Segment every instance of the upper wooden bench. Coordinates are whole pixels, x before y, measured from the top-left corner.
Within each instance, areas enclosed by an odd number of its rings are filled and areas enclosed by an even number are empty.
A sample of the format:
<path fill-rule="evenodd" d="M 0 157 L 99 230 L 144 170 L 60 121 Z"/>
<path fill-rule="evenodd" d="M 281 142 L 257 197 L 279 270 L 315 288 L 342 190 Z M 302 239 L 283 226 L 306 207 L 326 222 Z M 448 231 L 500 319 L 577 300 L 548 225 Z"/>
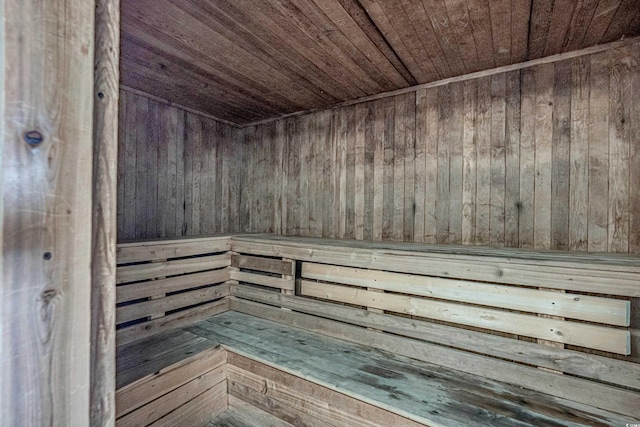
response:
<path fill-rule="evenodd" d="M 118 265 L 118 345 L 125 345 L 163 330 L 181 328 L 229 309 L 371 347 L 482 378 L 507 383 L 585 405 L 640 420 L 640 371 L 638 345 L 638 312 L 640 292 L 640 262 L 639 257 L 470 247 L 379 243 L 246 235 L 119 245 Z"/>

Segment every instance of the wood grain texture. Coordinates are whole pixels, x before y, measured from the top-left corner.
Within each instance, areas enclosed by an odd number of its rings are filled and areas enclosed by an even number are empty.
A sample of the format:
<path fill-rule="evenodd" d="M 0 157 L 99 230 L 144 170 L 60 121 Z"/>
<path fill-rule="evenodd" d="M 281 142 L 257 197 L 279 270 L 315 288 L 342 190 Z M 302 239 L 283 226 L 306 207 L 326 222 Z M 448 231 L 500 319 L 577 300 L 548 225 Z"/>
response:
<path fill-rule="evenodd" d="M 2 50 L 0 81 L 2 168 L 2 281 L 0 287 L 0 397 L 0 411 L 5 425 L 89 425 L 90 409 L 91 304 L 92 168 L 92 132 L 94 92 L 94 1 L 57 0 L 44 3 L 37 1 L 4 1 L 0 10 L 0 43 Z M 40 132 L 41 142 L 31 146 L 24 140 L 29 132 Z M 109 222 L 112 218 L 111 205 L 107 205 Z M 110 223 L 107 239 L 114 226 Z"/>
<path fill-rule="evenodd" d="M 330 0 L 281 2 L 273 0 L 235 2 L 227 0 L 201 4 L 192 0 L 122 0 L 123 30 L 123 83 L 127 86 L 234 123 L 247 124 L 298 112 L 327 108 L 341 102 L 430 82 L 581 49 L 640 33 L 634 0 L 617 1 L 607 0 L 576 1 L 563 0 L 501 0 L 468 2 L 457 0 Z"/>
<path fill-rule="evenodd" d="M 92 253 L 91 312 L 91 364 L 90 425 L 98 427 L 113 425 L 115 418 L 115 290 L 116 264 L 117 215 L 116 207 L 118 195 L 117 176 L 118 153 L 119 59 L 120 16 L 119 0 L 97 0 L 95 9 L 94 110 Z"/>
<path fill-rule="evenodd" d="M 637 126 L 637 115 L 629 100 L 636 96 L 634 45 L 610 51 L 418 91 L 413 101 L 400 95 L 354 106 L 335 109 L 330 116 L 317 113 L 286 119 L 297 124 L 284 130 L 305 158 L 303 173 L 288 170 L 288 180 L 297 183 L 285 192 L 287 200 L 298 200 L 304 208 L 304 219 L 313 218 L 313 226 L 296 233 L 296 224 L 282 226 L 283 234 L 325 237 L 327 228 L 335 230 L 335 237 L 361 239 L 367 234 L 372 240 L 395 240 L 494 245 L 512 247 L 638 252 L 629 222 L 635 216 L 627 206 L 635 196 L 630 190 L 638 162 L 629 162 L 631 134 Z M 325 157 L 318 155 L 313 136 L 320 129 L 331 128 L 331 174 L 324 175 Z M 281 212 L 263 217 L 266 223 L 259 227 L 246 223 L 241 224 L 242 231 L 261 232 L 270 230 L 286 216 Z M 248 182 L 252 182 L 255 168 L 270 161 L 254 150 L 256 156 L 245 160 Z M 252 206 L 259 202 L 253 188 L 241 188 L 243 201 Z M 280 182 L 262 183 L 260 193 L 278 194 Z M 332 203 L 330 216 L 311 213 L 312 206 L 324 210 Z M 246 138 L 244 143 L 253 147 L 269 142 Z M 367 215 L 367 194 L 371 194 L 372 215 Z M 297 156 L 290 151 L 287 163 L 297 161 Z M 277 161 L 270 166 L 278 170 L 284 163 Z M 617 122 L 608 119 L 618 112 Z M 314 172 L 323 170 L 322 178 Z"/>

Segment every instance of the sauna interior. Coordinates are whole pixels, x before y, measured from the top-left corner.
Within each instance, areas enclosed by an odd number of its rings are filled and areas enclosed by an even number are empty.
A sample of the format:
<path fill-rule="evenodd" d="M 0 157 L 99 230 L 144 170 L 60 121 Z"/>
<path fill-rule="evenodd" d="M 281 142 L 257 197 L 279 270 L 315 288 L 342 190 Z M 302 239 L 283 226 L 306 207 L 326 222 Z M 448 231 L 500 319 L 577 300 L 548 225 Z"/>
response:
<path fill-rule="evenodd" d="M 0 300 L 0 426 L 382 426 L 640 426 L 640 3 L 632 0 L 7 0 L 0 2 L 0 97 L 2 248 Z"/>

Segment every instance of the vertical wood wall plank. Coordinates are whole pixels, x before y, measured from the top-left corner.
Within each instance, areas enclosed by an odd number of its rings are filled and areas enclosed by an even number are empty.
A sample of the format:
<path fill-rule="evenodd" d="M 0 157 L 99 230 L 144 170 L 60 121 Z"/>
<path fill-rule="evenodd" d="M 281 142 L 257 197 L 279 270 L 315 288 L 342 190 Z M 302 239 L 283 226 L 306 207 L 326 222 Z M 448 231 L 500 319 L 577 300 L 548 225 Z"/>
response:
<path fill-rule="evenodd" d="M 588 251 L 593 252 L 606 252 L 608 248 L 608 219 L 609 157 L 609 93 L 610 53 L 606 52 L 603 54 L 591 56 L 589 115 L 589 180 Z"/>
<path fill-rule="evenodd" d="M 39 1 L 5 0 L 0 9 L 0 42 L 2 53 L 0 76 L 0 128 L 2 208 L 0 307 L 0 410 L 3 426 L 87 426 L 90 420 L 91 260 L 92 214 L 92 133 L 94 93 L 94 1 Z M 26 144 L 25 135 L 30 132 L 38 132 L 43 140 L 34 146 Z M 105 102 L 117 103 L 117 95 L 107 92 Z"/>
<path fill-rule="evenodd" d="M 505 216 L 504 223 L 505 234 L 504 247 L 519 247 L 519 218 L 521 207 L 520 196 L 520 172 L 519 168 L 520 156 L 521 116 L 521 78 L 520 71 L 515 71 L 506 74 L 506 92 L 505 157 Z"/>
<path fill-rule="evenodd" d="M 590 62 L 588 57 L 580 57 L 572 60 L 571 93 L 571 119 L 569 189 L 570 198 L 569 205 L 569 250 L 576 251 L 586 251 L 588 240 L 588 190 L 589 134 L 588 130 L 589 118 L 589 84 Z"/>
<path fill-rule="evenodd" d="M 491 77 L 491 140 L 490 163 L 490 183 L 491 189 L 489 230 L 490 240 L 490 244 L 496 246 L 503 246 L 505 237 L 505 188 L 506 184 L 505 167 L 506 108 L 506 74 L 499 74 Z"/>
<path fill-rule="evenodd" d="M 534 117 L 535 111 L 535 73 L 532 68 L 521 70 L 521 125 L 520 148 L 520 183 L 519 230 L 518 234 L 519 246 L 525 248 L 532 248 L 534 240 L 534 222 L 535 164 L 535 139 L 536 125 Z"/>
<path fill-rule="evenodd" d="M 93 186 L 92 205 L 91 314 L 90 405 L 89 425 L 96 427 L 109 427 L 115 424 L 115 379 L 116 371 L 115 348 L 115 303 L 117 219 L 117 208 L 118 190 L 117 179 L 124 164 L 117 164 L 117 160 L 123 160 L 118 154 L 119 56 L 120 0 L 97 0 L 95 6 L 94 99 L 93 148 Z"/>
<path fill-rule="evenodd" d="M 491 153 L 491 79 L 486 77 L 478 79 L 477 110 L 477 127 L 476 131 L 477 139 L 476 198 L 476 233 L 475 238 L 476 244 L 482 245 L 486 245 L 490 243 L 490 224 L 491 202 L 491 180 L 490 169 L 491 161 L 490 157 Z"/>
<path fill-rule="evenodd" d="M 568 250 L 569 244 L 569 216 L 570 152 L 571 124 L 571 61 L 559 61 L 555 65 L 553 116 L 552 153 L 551 205 L 551 248 L 563 250 Z"/>
<path fill-rule="evenodd" d="M 462 188 L 462 204 L 461 243 L 467 245 L 475 245 L 476 213 L 476 114 L 477 82 L 473 80 L 464 82 L 463 90 L 463 111 L 463 153 Z"/>

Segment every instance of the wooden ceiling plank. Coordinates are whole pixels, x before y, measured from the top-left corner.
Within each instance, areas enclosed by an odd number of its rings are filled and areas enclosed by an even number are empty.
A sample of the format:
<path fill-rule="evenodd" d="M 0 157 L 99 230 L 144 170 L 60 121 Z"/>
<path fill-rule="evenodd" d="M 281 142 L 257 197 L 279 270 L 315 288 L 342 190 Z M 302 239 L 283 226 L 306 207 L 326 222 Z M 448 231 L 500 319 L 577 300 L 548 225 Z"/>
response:
<path fill-rule="evenodd" d="M 636 35 L 640 34 L 640 9 L 639 9 L 634 19 L 630 24 L 627 30 L 626 29 L 626 33 L 632 36 L 636 36 Z"/>
<path fill-rule="evenodd" d="M 334 48 L 351 61 L 354 65 L 358 67 L 359 73 L 363 73 L 382 88 L 397 87 L 387 75 L 372 58 L 362 53 L 351 38 L 347 36 L 337 24 L 312 0 L 289 0 L 295 8 L 297 8 L 317 29 L 322 34 L 326 37 L 326 41 L 334 46 Z M 342 8 L 339 4 L 334 3 L 328 8 L 335 11 Z M 379 52 L 375 48 L 372 57 L 379 59 Z M 358 27 L 353 25 L 347 31 L 347 35 L 350 30 Z M 357 30 L 355 34 L 349 34 L 357 37 Z M 384 63 L 388 62 L 382 58 Z M 391 71 L 394 68 L 389 67 Z M 322 2 L 327 0 L 319 0 Z"/>
<path fill-rule="evenodd" d="M 432 75 L 427 73 L 427 69 L 417 62 L 411 50 L 409 45 L 405 43 L 406 37 L 402 37 L 407 30 L 406 25 L 402 25 L 396 20 L 394 20 L 395 24 L 399 25 L 399 30 L 395 27 L 382 8 L 375 0 L 358 0 L 361 5 L 389 43 L 393 50 L 407 67 L 417 82 L 427 81 L 437 75 L 434 70 Z"/>
<path fill-rule="evenodd" d="M 162 52 L 168 62 L 178 60 L 190 66 L 192 70 L 198 69 L 200 75 L 207 75 L 210 79 L 228 83 L 239 90 L 249 93 L 254 97 L 265 100 L 282 109 L 295 109 L 297 104 L 291 102 L 277 93 L 272 93 L 273 89 L 255 82 L 241 74 L 237 74 L 227 67 L 218 62 L 210 63 L 204 57 L 204 61 L 198 60 L 199 54 L 186 47 L 164 43 L 164 40 L 152 37 L 152 33 L 156 31 L 148 27 L 145 32 L 138 29 L 145 24 L 139 23 L 125 33 L 124 39 L 132 39 L 139 44 L 142 43 L 149 49 L 155 49 L 158 53 Z M 121 25 L 125 31 L 130 24 L 126 22 Z M 163 45 L 158 46 L 159 42 Z M 167 41 L 171 43 L 171 39 Z"/>
<path fill-rule="evenodd" d="M 316 40 L 290 21 L 285 14 L 269 1 L 243 0 L 237 0 L 238 7 L 251 11 L 252 15 L 263 25 L 279 35 L 288 44 L 282 48 L 285 49 L 287 45 L 305 57 L 338 83 L 344 92 L 344 99 L 361 96 L 366 92 L 358 85 L 353 84 L 351 77 L 339 61 L 318 47 Z"/>
<path fill-rule="evenodd" d="M 255 35 L 243 25 L 219 7 L 218 2 L 183 2 L 183 0 L 169 0 L 175 3 L 177 1 L 184 3 L 184 8 L 194 17 L 199 16 L 203 23 L 212 28 L 228 39 L 241 46 L 248 52 L 289 78 L 293 83 L 293 88 L 300 86 L 326 103 L 336 102 L 336 98 L 321 89 L 322 83 L 320 79 L 315 79 L 311 69 L 307 72 L 294 61 L 289 60 L 287 56 L 272 47 L 280 44 L 269 45 L 268 42 Z"/>
<path fill-rule="evenodd" d="M 474 37 L 478 50 L 478 54 L 481 70 L 490 69 L 495 67 L 495 62 L 493 53 L 493 44 L 491 22 L 489 11 L 489 0 L 467 0 L 467 5 L 471 19 L 472 26 Z"/>
<path fill-rule="evenodd" d="M 529 26 L 531 7 L 531 0 L 511 0 L 511 63 L 514 64 L 526 61 L 528 57 L 528 48 Z"/>
<path fill-rule="evenodd" d="M 567 39 L 571 38 L 570 26 L 576 5 L 576 0 L 555 0 L 553 7 L 546 48 L 545 47 L 544 57 L 562 52 Z"/>
<path fill-rule="evenodd" d="M 345 10 L 339 0 L 313 0 L 316 5 L 341 32 L 346 40 L 350 40 L 352 44 L 365 58 L 369 58 L 379 71 L 384 74 L 389 81 L 396 87 L 401 87 L 410 84 L 371 40 L 349 13 Z"/>
<path fill-rule="evenodd" d="M 553 6 L 554 0 L 533 0 L 529 35 L 528 59 L 534 59 L 541 58 L 544 54 L 547 43 L 550 23 L 553 10 Z"/>
<path fill-rule="evenodd" d="M 468 73 L 478 71 L 481 69 L 479 58 L 479 52 L 474 38 L 473 29 L 469 12 L 465 0 L 444 0 L 449 20 L 454 32 L 463 61 L 465 65 L 465 72 Z"/>
<path fill-rule="evenodd" d="M 155 35 L 158 42 L 163 42 L 165 46 L 169 45 L 178 50 L 184 55 L 188 54 L 193 58 L 222 71 L 225 68 L 237 75 L 241 75 L 265 88 L 270 91 L 269 95 L 285 99 L 293 106 L 303 107 L 307 105 L 313 105 L 315 95 L 302 93 L 292 90 L 291 81 L 243 50 L 235 46 L 229 41 L 199 21 L 191 18 L 182 10 L 167 2 L 158 0 L 153 7 L 145 8 L 143 3 L 133 2 L 127 2 L 123 8 L 124 14 L 132 19 L 137 19 L 138 26 L 147 28 L 144 32 Z M 136 28 L 132 25 L 127 25 L 125 35 Z M 190 25 L 183 25 L 186 21 Z"/>
<path fill-rule="evenodd" d="M 600 0 L 579 0 L 576 5 L 562 49 L 563 52 L 583 48 L 582 41 L 592 20 Z"/>
<path fill-rule="evenodd" d="M 381 2 L 385 5 L 383 8 L 385 15 L 388 16 L 410 50 L 412 55 L 429 76 L 440 76 L 441 74 L 450 72 L 448 65 L 443 59 L 443 54 L 433 34 L 424 32 L 426 15 L 420 1 L 405 5 L 401 0 L 393 0 L 388 2 Z M 425 50 L 431 52 L 428 56 L 424 54 Z"/>
<path fill-rule="evenodd" d="M 638 0 L 622 0 L 622 1 L 615 15 L 604 36 L 600 41 L 602 43 L 612 42 L 630 34 L 624 34 L 635 17 L 635 16 L 639 9 Z"/>
<path fill-rule="evenodd" d="M 352 80 L 354 85 L 357 85 L 364 93 L 371 94 L 381 91 L 383 87 L 363 70 L 357 62 L 346 54 L 334 44 L 328 36 L 295 4 L 290 0 L 271 0 L 276 8 L 285 16 L 287 20 L 297 27 L 310 38 L 316 42 L 316 50 L 322 50 L 333 61 L 337 62 L 342 66 Z"/>
<path fill-rule="evenodd" d="M 401 75 L 409 85 L 413 85 L 417 83 L 414 77 L 396 53 L 363 7 L 357 0 L 338 0 L 339 3 L 359 27 Z"/>
<path fill-rule="evenodd" d="M 281 106 L 268 100 L 264 101 L 242 85 L 238 85 L 224 80 L 218 75 L 213 75 L 197 68 L 193 64 L 174 59 L 164 52 L 157 52 L 153 47 L 143 44 L 137 44 L 129 40 L 123 40 L 123 51 L 122 60 L 123 76 L 127 76 L 129 68 L 136 64 L 147 67 L 151 71 L 156 69 L 161 64 L 163 75 L 172 75 L 165 83 L 171 86 L 181 85 L 185 88 L 198 88 L 197 93 L 203 92 L 207 93 L 212 92 L 216 95 L 211 99 L 217 102 L 225 99 L 225 93 L 233 94 L 234 101 L 246 108 L 253 104 L 267 114 L 285 111 Z M 142 89 L 133 84 L 126 83 L 135 88 Z M 195 95 L 192 89 L 188 95 Z M 155 86 L 151 86 L 149 91 L 153 91 Z"/>
<path fill-rule="evenodd" d="M 494 61 L 496 66 L 501 66 L 509 64 L 511 60 L 511 8 L 510 2 L 502 0 L 500 1 L 494 1 L 490 2 L 490 12 L 492 32 L 493 48 Z"/>
<path fill-rule="evenodd" d="M 343 82 L 336 78 L 321 64 L 313 61 L 313 55 L 304 53 L 307 49 L 296 41 L 292 35 L 284 32 L 266 13 L 262 13 L 258 10 L 256 14 L 251 11 L 257 8 L 244 7 L 236 1 L 230 0 L 217 0 L 216 4 L 227 13 L 229 17 L 253 34 L 259 39 L 263 41 L 266 48 L 266 54 L 271 55 L 275 58 L 282 58 L 306 76 L 323 91 L 336 99 L 343 100 L 355 93 L 362 93 L 361 91 L 355 92 Z"/>
<path fill-rule="evenodd" d="M 621 0 L 602 0 L 598 2 L 597 7 L 581 42 L 581 46 L 588 46 L 598 44 L 603 37 L 614 17 L 616 12 L 620 5 Z"/>
<path fill-rule="evenodd" d="M 423 39 L 429 46 L 428 52 L 438 52 L 436 51 L 431 51 L 431 47 L 437 44 L 440 48 L 444 55 L 441 59 L 446 62 L 452 75 L 460 75 L 465 73 L 465 66 L 459 50 L 458 43 L 450 22 L 446 6 L 443 0 L 422 0 L 422 10 L 417 6 L 418 15 L 424 20 L 422 27 L 423 34 L 428 38 Z M 437 68 L 437 60 L 433 60 L 434 64 Z M 405 3 L 405 11 L 408 4 L 409 3 Z M 435 43 L 429 41 L 435 39 Z"/>

